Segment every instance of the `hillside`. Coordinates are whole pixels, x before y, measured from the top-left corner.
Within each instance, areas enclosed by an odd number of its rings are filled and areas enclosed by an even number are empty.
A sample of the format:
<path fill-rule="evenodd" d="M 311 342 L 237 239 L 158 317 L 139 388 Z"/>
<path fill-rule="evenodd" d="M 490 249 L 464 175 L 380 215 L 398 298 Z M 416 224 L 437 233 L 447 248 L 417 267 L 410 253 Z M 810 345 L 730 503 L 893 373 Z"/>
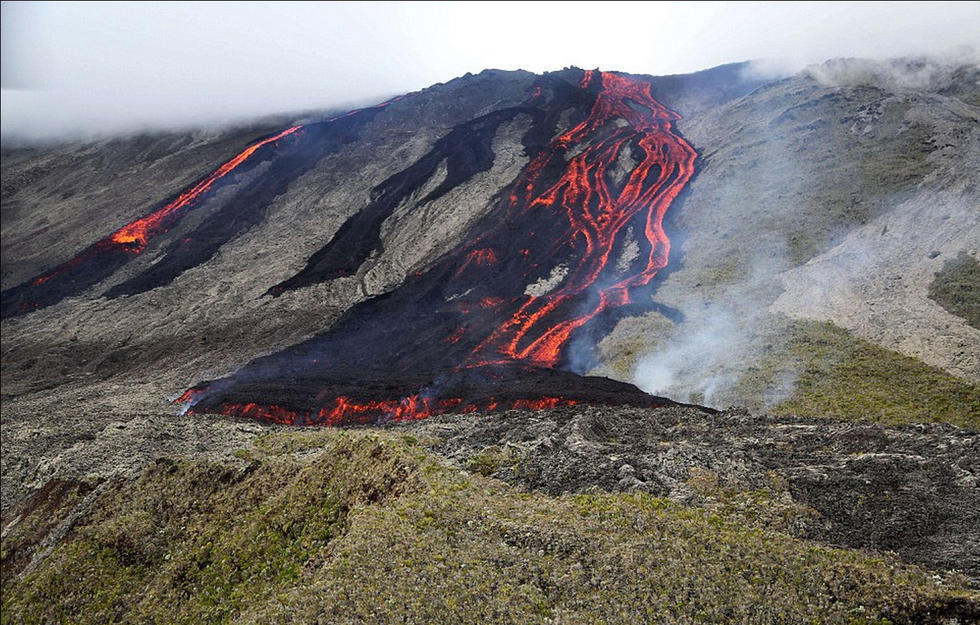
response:
<path fill-rule="evenodd" d="M 3 148 L 2 395 L 3 622 L 55 622 L 76 613 L 93 622 L 305 622 L 317 614 L 357 622 L 456 620 L 478 612 L 486 622 L 676 621 L 697 622 L 955 623 L 977 618 L 980 571 L 980 289 L 980 212 L 980 67 L 905 59 L 881 63 L 848 58 L 773 79 L 742 63 L 682 76 L 652 77 L 570 68 L 543 75 L 487 70 L 355 111 L 269 119 L 244 127 L 119 137 L 95 142 Z M 357 426 L 291 429 L 273 423 Z M 66 589 L 64 573 L 85 583 Z"/>

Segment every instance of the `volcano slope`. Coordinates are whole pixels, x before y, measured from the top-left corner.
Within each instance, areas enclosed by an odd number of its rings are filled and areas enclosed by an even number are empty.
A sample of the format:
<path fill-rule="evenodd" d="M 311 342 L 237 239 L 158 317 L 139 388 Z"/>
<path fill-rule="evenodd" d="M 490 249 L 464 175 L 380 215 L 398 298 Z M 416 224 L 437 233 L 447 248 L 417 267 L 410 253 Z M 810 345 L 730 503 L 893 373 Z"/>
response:
<path fill-rule="evenodd" d="M 781 615 L 832 622 L 954 622 L 975 613 L 975 597 L 963 588 L 980 578 L 977 329 L 968 323 L 977 235 L 978 69 L 971 64 L 839 61 L 787 78 L 765 80 L 743 65 L 660 79 L 572 69 L 544 75 L 489 70 L 351 113 L 271 120 L 246 128 L 3 150 L 3 437 L 4 613 L 39 622 L 81 612 L 94 620 L 301 620 L 327 612 L 357 622 L 361 603 L 381 621 L 431 610 L 452 622 L 453 605 L 479 605 L 488 622 L 608 618 L 619 596 L 622 618 L 780 622 Z M 738 553 L 732 575 L 725 555 L 638 562 L 625 572 L 612 528 L 629 526 L 632 553 L 686 552 L 711 536 L 713 554 Z M 394 432 L 280 433 L 273 423 L 338 425 L 408 421 Z M 701 408 L 646 394 L 628 382 L 682 401 L 770 409 L 773 418 Z M 518 582 L 475 565 L 489 559 L 536 572 Z M 532 597 L 526 604 L 467 599 L 466 587 L 490 597 Z M 60 587 L 58 570 L 78 571 L 83 592 Z M 428 570 L 422 561 L 473 571 L 472 579 Z M 654 614 L 638 588 L 664 587 Z M 435 593 L 423 599 L 399 594 L 422 581 Z M 350 578 L 367 580 L 361 596 L 336 584 Z M 267 502 L 253 514 L 234 505 L 241 498 Z M 665 584 L 675 570 L 688 591 Z M 450 504 L 483 520 L 449 515 Z M 531 499 L 537 514 L 514 516 Z M 175 416 L 172 398 L 194 414 Z M 674 532 L 695 542 L 664 543 Z M 565 526 L 569 513 L 589 521 Z"/>

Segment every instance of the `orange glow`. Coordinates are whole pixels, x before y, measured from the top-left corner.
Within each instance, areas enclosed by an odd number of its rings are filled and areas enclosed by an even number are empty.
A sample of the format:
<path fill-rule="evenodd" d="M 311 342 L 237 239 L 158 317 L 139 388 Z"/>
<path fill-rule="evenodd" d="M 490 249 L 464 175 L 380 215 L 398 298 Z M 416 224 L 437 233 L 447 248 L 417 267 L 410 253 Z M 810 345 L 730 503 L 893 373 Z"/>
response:
<path fill-rule="evenodd" d="M 193 388 L 189 388 L 179 397 L 173 402 L 182 404 L 191 403 L 196 400 L 199 395 L 203 393 L 203 390 Z"/>
<path fill-rule="evenodd" d="M 652 98 L 649 84 L 609 72 L 600 72 L 602 86 L 588 118 L 553 140 L 551 149 L 541 153 L 527 166 L 513 186 L 524 193 L 511 192 L 511 206 L 517 211 L 550 210 L 566 216 L 570 225 L 567 241 L 584 241 L 583 254 L 577 259 L 559 288 L 544 296 L 530 296 L 510 318 L 505 320 L 473 351 L 468 366 L 511 360 L 548 368 L 557 367 L 563 349 L 572 333 L 604 310 L 629 303 L 629 289 L 648 284 L 667 263 L 670 243 L 661 225 L 666 211 L 693 175 L 696 151 L 671 129 L 679 116 Z M 599 289 L 596 306 L 583 312 L 562 316 L 561 305 L 595 288 L 601 273 L 607 268 L 618 235 L 638 213 L 646 213 L 644 235 L 650 248 L 643 268 L 610 286 Z M 632 140 L 642 149 L 642 161 L 630 172 L 618 194 L 610 185 L 607 174 Z M 544 166 L 573 146 L 585 147 L 569 161 L 559 181 L 535 195 L 536 182 Z M 579 86 L 588 88 L 596 78 L 596 72 L 586 71 Z M 612 125 L 622 119 L 626 124 Z M 655 172 L 653 183 L 648 179 Z"/>
<path fill-rule="evenodd" d="M 293 126 L 271 137 L 253 144 L 222 165 L 204 179 L 179 195 L 174 201 L 146 216 L 127 225 L 110 235 L 109 239 L 114 243 L 129 246 L 134 252 L 142 251 L 151 237 L 167 230 L 163 224 L 167 217 L 190 205 L 211 188 L 214 183 L 234 170 L 247 160 L 256 150 L 300 130 L 303 126 Z"/>
<path fill-rule="evenodd" d="M 450 343 L 457 343 L 462 339 L 465 334 L 465 327 L 457 327 L 452 334 L 448 336 L 445 340 Z"/>
<path fill-rule="evenodd" d="M 395 400 L 377 400 L 358 402 L 344 396 L 337 397 L 327 406 L 314 411 L 295 411 L 276 405 L 263 405 L 256 403 L 223 403 L 215 412 L 219 414 L 251 418 L 288 425 L 312 425 L 335 426 L 340 424 L 408 421 L 424 419 L 434 415 L 455 413 L 466 414 L 479 411 L 494 412 L 500 408 L 499 402 L 492 398 L 481 404 L 471 402 L 464 405 L 462 398 L 452 398 L 436 399 L 416 394 Z M 509 405 L 509 409 L 534 411 L 554 408 L 560 406 L 573 406 L 582 402 L 558 397 L 547 396 L 534 399 L 518 399 Z"/>
<path fill-rule="evenodd" d="M 467 256 L 463 264 L 456 272 L 454 277 L 461 275 L 465 270 L 471 266 L 482 267 L 492 266 L 498 262 L 498 258 L 495 252 L 489 248 L 482 248 L 471 251 Z"/>
<path fill-rule="evenodd" d="M 51 270 L 31 280 L 31 286 L 37 287 L 93 258 L 97 258 L 121 251 L 125 253 L 139 254 L 145 249 L 150 239 L 165 232 L 173 223 L 219 180 L 241 165 L 260 148 L 301 130 L 302 126 L 293 126 L 271 137 L 252 144 L 233 158 L 222 165 L 202 180 L 183 192 L 174 200 L 163 207 L 141 218 L 126 225 L 109 235 L 97 241 L 74 257 Z"/>
<path fill-rule="evenodd" d="M 501 409 L 542 410 L 589 402 L 587 391 L 553 389 L 554 396 L 522 397 L 526 392 L 501 390 L 511 381 L 494 370 L 538 374 L 535 370 L 558 368 L 574 333 L 603 312 L 631 303 L 631 292 L 648 285 L 667 264 L 671 247 L 662 223 L 668 210 L 694 174 L 696 152 L 672 127 L 680 116 L 653 99 L 648 82 L 612 73 L 593 70 L 584 72 L 578 87 L 589 90 L 591 109 L 577 111 L 579 122 L 542 147 L 536 143 L 533 156 L 508 189 L 500 207 L 503 230 L 481 230 L 475 241 L 447 256 L 436 277 L 450 276 L 451 285 L 438 284 L 439 294 L 451 294 L 435 309 L 445 330 L 438 335 L 448 355 L 439 365 L 449 374 L 485 367 L 463 385 L 445 384 L 446 393 L 478 395 L 445 398 L 434 391 L 397 397 L 411 390 L 385 391 L 397 398 L 362 400 L 340 395 L 338 385 L 319 394 L 304 413 L 273 405 L 218 403 L 218 411 L 282 423 L 328 425 L 414 420 L 445 413 L 493 412 Z M 639 242 L 640 255 L 625 268 L 617 268 L 617 257 L 627 244 L 627 231 Z M 531 281 L 550 275 L 547 293 L 530 296 L 524 289 Z M 546 232 L 533 232 L 538 223 L 545 224 Z M 533 89 L 531 99 L 542 96 L 541 88 Z M 616 171 L 620 163 L 629 163 L 625 171 Z M 498 397 L 486 396 L 491 387 Z"/>
<path fill-rule="evenodd" d="M 578 405 L 578 401 L 546 396 L 535 400 L 519 400 L 515 401 L 513 408 L 523 410 L 541 410 L 550 408 L 554 408 L 560 405 L 565 406 Z"/>
<path fill-rule="evenodd" d="M 179 194 L 175 200 L 143 217 L 128 224 L 96 242 L 71 259 L 49 271 L 30 280 L 30 286 L 38 287 L 55 277 L 81 265 L 88 260 L 119 252 L 138 254 L 142 252 L 153 237 L 165 233 L 188 210 L 221 179 L 242 165 L 258 150 L 266 145 L 275 144 L 286 136 L 294 135 L 304 128 L 297 124 L 251 145 L 204 178 Z M 380 109 L 404 98 L 400 96 L 370 107 L 353 110 L 318 123 L 327 123 L 352 116 L 365 110 Z"/>
<path fill-rule="evenodd" d="M 506 300 L 498 297 L 489 296 L 481 299 L 475 303 L 465 302 L 460 302 L 457 309 L 465 314 L 469 314 L 475 312 L 497 308 L 504 304 Z M 459 340 L 452 341 L 452 334 L 449 341 L 456 342 Z"/>

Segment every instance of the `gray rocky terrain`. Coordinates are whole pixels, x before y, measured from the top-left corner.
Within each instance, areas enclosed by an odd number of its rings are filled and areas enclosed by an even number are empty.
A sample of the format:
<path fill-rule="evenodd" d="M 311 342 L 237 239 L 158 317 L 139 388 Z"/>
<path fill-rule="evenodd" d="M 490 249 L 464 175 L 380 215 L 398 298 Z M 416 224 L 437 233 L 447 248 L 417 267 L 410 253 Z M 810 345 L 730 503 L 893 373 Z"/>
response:
<path fill-rule="evenodd" d="M 734 410 L 708 415 L 697 410 L 573 409 L 473 417 L 441 416 L 404 427 L 459 467 L 482 472 L 521 486 L 554 494 L 596 491 L 646 492 L 690 505 L 739 511 L 745 522 L 836 545 L 899 553 L 904 559 L 939 570 L 961 569 L 975 578 L 980 574 L 980 439 L 975 432 L 939 425 L 890 428 L 874 424 L 846 424 L 812 420 L 761 417 Z"/>
<path fill-rule="evenodd" d="M 781 316 L 832 321 L 874 342 L 976 382 L 977 330 L 924 298 L 932 274 L 961 251 L 976 256 L 976 168 L 969 166 L 978 144 L 976 67 L 942 75 L 924 91 L 856 78 L 844 86 L 807 73 L 761 85 L 742 97 L 724 100 L 719 89 L 676 93 L 665 81 L 666 102 L 687 116 L 677 126 L 701 153 L 697 177 L 673 218 L 679 234 L 672 267 L 654 300 L 681 312 L 682 320 L 654 314 L 626 319 L 600 344 L 597 372 L 687 401 L 692 390 L 717 407 L 732 403 L 762 406 L 756 397 L 739 396 L 736 383 L 765 342 L 779 341 L 766 328 Z M 428 206 L 402 206 L 383 226 L 384 254 L 368 260 L 356 275 L 273 297 L 260 297 L 272 285 L 290 276 L 368 198 L 368 190 L 400 165 L 420 157 L 444 131 L 463 120 L 522 99 L 534 80 L 530 73 L 486 72 L 412 94 L 382 110 L 358 141 L 325 158 L 274 201 L 262 223 L 227 243 L 214 258 L 151 292 L 109 300 L 93 296 L 155 261 L 152 252 L 87 294 L 30 315 L 3 321 L 3 381 L 7 401 L 57 386 L 77 386 L 116 401 L 165 408 L 167 399 L 198 380 L 228 374 L 249 359 L 310 337 L 368 295 L 384 292 L 458 241 L 521 164 L 520 117 L 501 127 L 494 141 L 495 166 Z M 17 148 L 4 154 L 3 287 L 65 260 L 92 239 L 139 215 L 149 200 L 173 193 L 269 126 L 208 133 L 143 137 L 47 149 Z M 671 385 L 644 378 L 641 358 L 660 360 L 679 349 L 697 355 L 696 373 L 677 366 Z M 710 335 L 713 348 L 690 348 L 687 337 Z M 734 348 L 746 356 L 733 363 L 723 355 Z M 722 332 L 731 319 L 738 319 L 738 332 Z"/>
<path fill-rule="evenodd" d="M 681 266 L 670 273 L 656 295 L 657 300 L 685 313 L 682 323 L 656 315 L 626 320 L 605 339 L 602 373 L 617 376 L 633 375 L 640 387 L 684 399 L 694 389 L 718 407 L 736 404 L 770 408 L 791 391 L 773 385 L 771 398 L 746 397 L 737 384 L 767 345 L 782 340 L 772 326 L 780 316 L 829 321 L 879 345 L 923 361 L 976 384 L 980 377 L 980 334 L 962 318 L 950 314 L 925 296 L 931 281 L 944 262 L 962 252 L 977 258 L 980 222 L 977 167 L 980 142 L 978 67 L 951 68 L 929 61 L 880 63 L 842 59 L 760 87 L 750 94 L 679 122 L 679 127 L 702 153 L 699 173 L 677 218 L 682 232 Z M 668 381 L 637 364 L 653 344 L 651 361 L 669 359 L 677 365 Z M 786 370 L 789 379 L 801 372 Z"/>

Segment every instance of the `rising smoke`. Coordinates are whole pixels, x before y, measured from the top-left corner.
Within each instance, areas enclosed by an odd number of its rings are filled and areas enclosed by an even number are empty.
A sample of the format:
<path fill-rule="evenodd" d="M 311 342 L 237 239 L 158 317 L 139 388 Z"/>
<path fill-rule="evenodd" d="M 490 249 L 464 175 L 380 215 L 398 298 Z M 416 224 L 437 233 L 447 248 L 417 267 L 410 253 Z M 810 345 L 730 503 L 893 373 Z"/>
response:
<path fill-rule="evenodd" d="M 723 288 L 692 289 L 679 307 L 684 319 L 669 326 L 659 338 L 657 347 L 637 360 L 633 382 L 647 392 L 681 401 L 690 401 L 719 408 L 735 405 L 748 405 L 753 408 L 770 408 L 792 395 L 798 372 L 791 368 L 777 370 L 761 389 L 742 386 L 758 371 L 759 359 L 778 346 L 778 322 L 767 313 L 769 305 L 780 288 L 779 277 L 790 261 L 782 250 L 754 256 L 736 271 L 741 274 L 726 282 Z"/>
<path fill-rule="evenodd" d="M 713 158 L 708 158 L 682 210 L 690 238 L 682 247 L 683 267 L 670 277 L 656 296 L 685 315 L 680 323 L 650 328 L 657 346 L 637 360 L 633 381 L 644 390 L 684 401 L 697 400 L 720 408 L 734 403 L 764 408 L 778 403 L 793 393 L 798 360 L 771 358 L 777 369 L 761 371 L 759 359 L 785 350 L 790 319 L 830 320 L 869 340 L 944 368 L 956 375 L 966 375 L 976 363 L 954 347 L 970 341 L 971 330 L 926 299 L 927 286 L 941 259 L 969 249 L 976 226 L 963 199 L 979 185 L 974 168 L 963 166 L 978 149 L 977 133 L 964 133 L 965 121 L 977 115 L 957 97 L 980 77 L 976 54 L 966 49 L 957 55 L 883 61 L 838 59 L 804 69 L 784 91 L 776 84 L 755 95 L 756 116 L 740 114 L 730 131 L 717 120 L 696 120 L 682 130 L 698 144 L 698 133 L 724 137 Z M 914 338 L 932 334 L 927 345 Z M 822 111 L 819 101 L 833 102 Z"/>
<path fill-rule="evenodd" d="M 963 46 L 942 55 L 908 57 L 884 60 L 849 58 L 840 58 L 809 66 L 802 72 L 824 87 L 844 87 L 871 86 L 890 91 L 923 90 L 936 91 L 950 86 L 957 71 L 965 67 L 980 65 L 980 50 L 969 46 Z"/>

